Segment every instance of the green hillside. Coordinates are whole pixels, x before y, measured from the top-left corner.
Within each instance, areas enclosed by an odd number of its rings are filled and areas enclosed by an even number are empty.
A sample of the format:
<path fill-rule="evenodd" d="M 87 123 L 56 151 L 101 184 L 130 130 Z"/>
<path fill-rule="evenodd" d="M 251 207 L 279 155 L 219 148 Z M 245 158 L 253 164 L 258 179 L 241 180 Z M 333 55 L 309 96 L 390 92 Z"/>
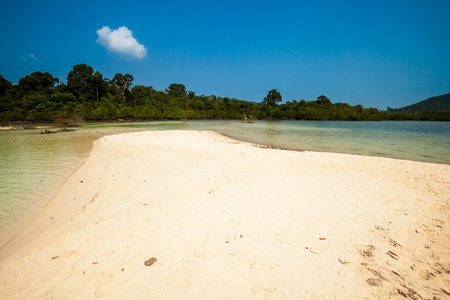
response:
<path fill-rule="evenodd" d="M 450 110 L 450 93 L 438 96 L 432 97 L 414 104 L 400 108 L 395 109 L 387 108 L 387 112 L 406 112 L 429 111 L 441 111 Z"/>

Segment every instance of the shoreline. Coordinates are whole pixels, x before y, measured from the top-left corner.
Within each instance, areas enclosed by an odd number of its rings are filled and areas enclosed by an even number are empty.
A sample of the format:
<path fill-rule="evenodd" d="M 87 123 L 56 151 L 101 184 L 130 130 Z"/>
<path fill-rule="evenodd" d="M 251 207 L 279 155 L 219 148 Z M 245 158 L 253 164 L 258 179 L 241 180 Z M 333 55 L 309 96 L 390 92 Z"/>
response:
<path fill-rule="evenodd" d="M 21 126 L 13 125 L 11 126 L 4 126 L 0 127 L 0 130 L 19 130 L 38 129 L 47 129 L 60 128 L 56 125 L 47 125 L 49 126 L 43 125 L 36 125 L 38 126 L 30 125 L 23 125 Z"/>
<path fill-rule="evenodd" d="M 208 297 L 252 298 L 263 297 L 369 297 L 402 296 L 412 290 L 423 297 L 445 297 L 445 292 L 450 290 L 448 275 L 450 271 L 449 190 L 449 166 L 403 160 L 329 153 L 288 151 L 255 146 L 210 132 L 184 131 L 148 131 L 103 137 L 96 141 L 87 161 L 75 171 L 30 226 L 0 251 L 0 281 L 5 294 L 33 297 L 110 297 L 114 295 L 165 298 L 185 295 L 189 298 Z M 157 259 L 149 266 L 143 263 L 153 258 Z M 37 278 L 36 270 L 43 270 Z"/>

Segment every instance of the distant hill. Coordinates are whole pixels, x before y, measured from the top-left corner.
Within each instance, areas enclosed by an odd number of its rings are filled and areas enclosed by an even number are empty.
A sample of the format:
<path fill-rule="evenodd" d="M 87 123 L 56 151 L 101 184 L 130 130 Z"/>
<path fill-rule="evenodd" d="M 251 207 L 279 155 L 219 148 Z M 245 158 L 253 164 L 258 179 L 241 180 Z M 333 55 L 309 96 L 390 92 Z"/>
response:
<path fill-rule="evenodd" d="M 432 97 L 414 104 L 400 108 L 394 109 L 388 108 L 387 111 L 390 112 L 405 112 L 428 111 L 439 111 L 450 110 L 450 93 L 443 95 Z"/>
<path fill-rule="evenodd" d="M 231 100 L 236 101 L 242 101 L 254 104 L 258 104 L 258 102 L 247 100 L 238 99 L 234 98 L 230 98 Z"/>

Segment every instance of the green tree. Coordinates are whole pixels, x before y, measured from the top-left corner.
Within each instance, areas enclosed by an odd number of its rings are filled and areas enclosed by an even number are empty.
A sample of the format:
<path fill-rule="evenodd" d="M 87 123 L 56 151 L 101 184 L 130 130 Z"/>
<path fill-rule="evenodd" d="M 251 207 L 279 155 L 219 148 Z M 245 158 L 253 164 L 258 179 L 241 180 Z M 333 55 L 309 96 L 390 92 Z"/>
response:
<path fill-rule="evenodd" d="M 192 100 L 196 97 L 195 92 L 193 91 L 189 91 L 188 94 L 189 99 Z"/>
<path fill-rule="evenodd" d="M 182 84 L 180 84 L 173 83 L 168 87 L 169 88 L 165 91 L 170 95 L 168 96 L 179 97 L 187 95 L 185 86 Z"/>
<path fill-rule="evenodd" d="M 105 96 L 108 90 L 108 83 L 106 79 L 104 79 L 102 74 L 98 71 L 96 71 L 93 75 L 93 84 L 95 88 L 95 93 L 96 101 L 99 102 L 102 97 Z"/>
<path fill-rule="evenodd" d="M 166 91 L 171 99 L 173 100 L 175 106 L 180 106 L 184 104 L 184 108 L 187 109 L 189 108 L 189 98 L 184 85 L 182 84 L 178 84 L 172 83 Z"/>
<path fill-rule="evenodd" d="M 43 73 L 39 71 L 32 73 L 31 74 L 19 79 L 19 86 L 26 91 L 40 91 L 43 89 L 48 89 L 52 88 L 56 85 L 55 84 L 59 83 L 59 79 L 55 77 L 54 77 L 49 73 L 47 72 Z"/>
<path fill-rule="evenodd" d="M 327 107 L 331 106 L 332 102 L 327 97 L 323 95 L 322 95 L 318 97 L 316 101 L 317 104 L 322 105 Z"/>
<path fill-rule="evenodd" d="M 282 97 L 280 93 L 275 89 L 273 89 L 269 91 L 267 95 L 264 99 L 262 103 L 266 104 L 270 106 L 275 106 L 277 103 L 282 101 Z"/>
<path fill-rule="evenodd" d="M 5 79 L 1 74 L 0 77 L 0 97 L 2 97 L 6 95 L 6 91 L 12 88 L 13 86 L 13 84 L 9 81 Z"/>
<path fill-rule="evenodd" d="M 93 68 L 85 64 L 79 64 L 74 66 L 72 71 L 69 72 L 67 79 L 67 87 L 69 91 L 73 94 L 79 99 L 83 96 L 84 99 L 91 100 L 95 99 L 95 87 L 93 75 Z"/>
<path fill-rule="evenodd" d="M 133 96 L 134 105 L 142 105 L 147 101 L 148 103 L 152 103 L 154 93 L 156 92 L 152 86 L 147 87 L 143 85 L 135 85 L 131 90 L 132 98 Z"/>
<path fill-rule="evenodd" d="M 75 96 L 71 93 L 53 93 L 50 97 L 51 101 L 57 103 L 65 104 L 77 102 Z"/>
<path fill-rule="evenodd" d="M 131 86 L 134 79 L 134 77 L 128 73 L 124 75 L 120 73 L 116 73 L 114 77 L 111 81 L 111 82 L 120 93 L 121 95 L 125 97 L 126 92 L 128 91 Z"/>

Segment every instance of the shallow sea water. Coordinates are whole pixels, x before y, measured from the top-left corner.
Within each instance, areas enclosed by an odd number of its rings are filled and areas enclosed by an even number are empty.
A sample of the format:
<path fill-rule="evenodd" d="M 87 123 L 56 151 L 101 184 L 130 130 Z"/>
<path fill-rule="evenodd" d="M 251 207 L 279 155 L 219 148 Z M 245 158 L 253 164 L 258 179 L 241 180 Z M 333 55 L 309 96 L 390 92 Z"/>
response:
<path fill-rule="evenodd" d="M 160 121 L 156 122 L 124 123 L 88 123 L 72 132 L 41 135 L 39 130 L 0 131 L 0 234 L 8 229 L 12 224 L 29 218 L 51 199 L 64 181 L 75 169 L 83 163 L 89 154 L 94 140 L 106 135 L 147 130 L 211 130 L 239 140 L 271 146 L 301 150 L 344 153 L 405 159 L 428 162 L 450 164 L 450 122 L 345 122 L 281 121 L 257 121 L 253 123 L 243 123 L 239 121 Z"/>

